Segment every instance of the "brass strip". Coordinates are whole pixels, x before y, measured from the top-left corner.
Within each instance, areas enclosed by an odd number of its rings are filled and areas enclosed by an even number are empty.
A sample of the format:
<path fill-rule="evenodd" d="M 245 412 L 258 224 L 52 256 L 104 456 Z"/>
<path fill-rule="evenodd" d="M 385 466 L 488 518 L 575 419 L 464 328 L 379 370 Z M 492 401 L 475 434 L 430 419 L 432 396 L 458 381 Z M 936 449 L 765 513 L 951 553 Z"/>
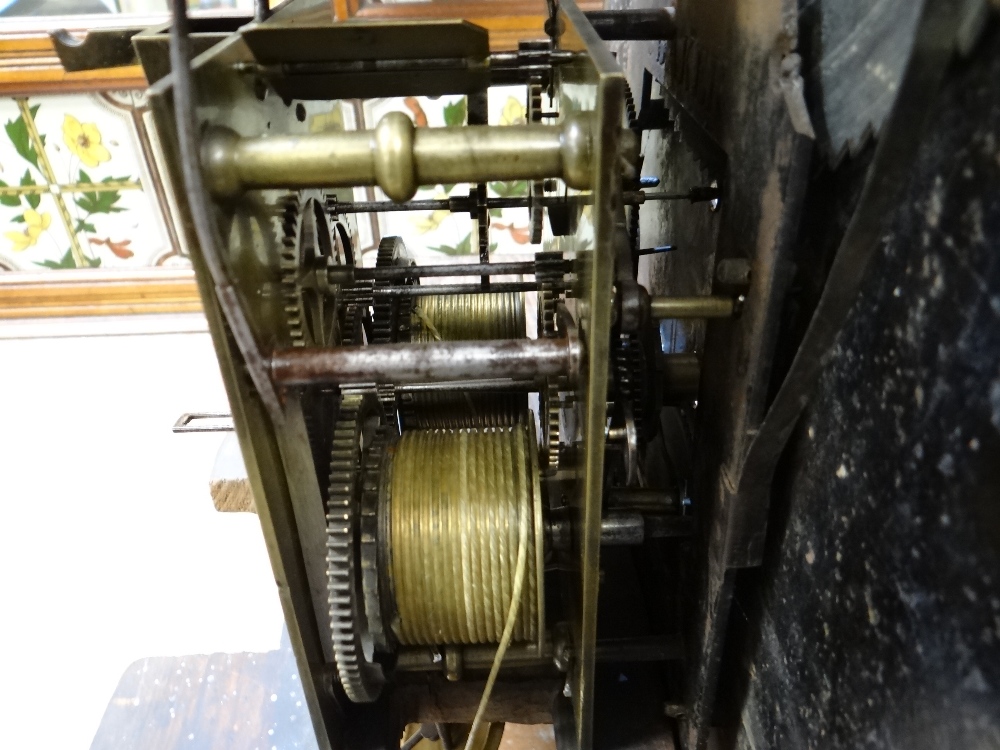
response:
<path fill-rule="evenodd" d="M 74 192 L 103 192 L 117 190 L 142 189 L 141 183 L 134 181 L 114 181 L 101 183 L 79 183 L 43 185 L 12 186 L 0 187 L 0 195 L 36 194 L 51 193 L 56 194 L 52 189 L 52 185 L 56 185 L 59 193 Z"/>
<path fill-rule="evenodd" d="M 0 319 L 15 319 L 149 313 L 180 313 L 201 311 L 201 303 L 193 272 L 189 270 L 171 270 L 158 268 L 128 273 L 87 270 L 66 270 L 55 273 L 12 273 L 0 275 Z"/>
<path fill-rule="evenodd" d="M 722 318 L 732 317 L 737 310 L 735 298 L 724 296 L 672 297 L 659 296 L 650 298 L 650 317 L 655 320 L 664 319 Z"/>

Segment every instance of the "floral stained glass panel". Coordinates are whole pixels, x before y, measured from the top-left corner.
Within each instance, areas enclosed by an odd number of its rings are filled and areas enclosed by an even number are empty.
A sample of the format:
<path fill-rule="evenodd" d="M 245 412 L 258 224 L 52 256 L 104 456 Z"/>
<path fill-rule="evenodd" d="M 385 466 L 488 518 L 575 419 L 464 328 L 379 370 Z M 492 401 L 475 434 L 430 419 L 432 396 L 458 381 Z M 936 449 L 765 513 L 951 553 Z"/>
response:
<path fill-rule="evenodd" d="M 188 262 L 178 254 L 176 240 L 169 224 L 164 183 L 158 177 L 142 92 L 106 93 L 0 99 L 0 123 L 5 128 L 0 138 L 0 267 L 7 270 L 31 270 L 70 268 L 134 268 Z"/>

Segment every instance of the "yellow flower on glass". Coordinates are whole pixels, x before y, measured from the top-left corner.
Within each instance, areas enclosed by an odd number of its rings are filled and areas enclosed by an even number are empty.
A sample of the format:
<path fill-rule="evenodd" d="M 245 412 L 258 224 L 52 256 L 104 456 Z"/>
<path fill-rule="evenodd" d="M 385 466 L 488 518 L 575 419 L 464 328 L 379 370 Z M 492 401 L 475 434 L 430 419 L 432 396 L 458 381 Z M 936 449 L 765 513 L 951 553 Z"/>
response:
<path fill-rule="evenodd" d="M 6 236 L 13 244 L 12 249 L 18 253 L 36 244 L 42 233 L 47 230 L 51 223 L 51 215 L 47 212 L 41 213 L 29 208 L 23 214 L 25 228 L 23 232 L 7 231 Z"/>
<path fill-rule="evenodd" d="M 523 103 L 513 96 L 509 96 L 504 106 L 501 114 L 500 125 L 507 125 L 524 124 L 526 117 L 526 109 Z"/>
<path fill-rule="evenodd" d="M 310 117 L 309 122 L 309 129 L 311 133 L 315 133 L 344 130 L 343 115 L 338 102 L 330 112 L 315 114 Z"/>
<path fill-rule="evenodd" d="M 446 210 L 436 210 L 422 217 L 418 216 L 411 219 L 412 223 L 416 226 L 418 232 L 424 234 L 436 230 L 441 224 L 446 219 L 452 214 Z"/>
<path fill-rule="evenodd" d="M 88 167 L 92 168 L 111 159 L 111 154 L 103 144 L 101 134 L 95 123 L 81 123 L 70 114 L 66 114 L 64 119 L 63 130 L 64 141 L 71 151 Z"/>

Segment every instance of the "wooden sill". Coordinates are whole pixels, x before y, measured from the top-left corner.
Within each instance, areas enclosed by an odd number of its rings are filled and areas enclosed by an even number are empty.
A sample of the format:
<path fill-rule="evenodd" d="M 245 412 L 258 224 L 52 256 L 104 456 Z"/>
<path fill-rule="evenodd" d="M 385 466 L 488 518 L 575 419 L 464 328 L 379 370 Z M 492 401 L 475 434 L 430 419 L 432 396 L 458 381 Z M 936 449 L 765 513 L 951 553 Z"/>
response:
<path fill-rule="evenodd" d="M 43 273 L 29 273 L 11 272 L 0 275 L 0 319 L 13 319 L 154 313 L 185 313 L 202 311 L 201 302 L 193 270 L 144 269 L 139 271 L 62 270 Z"/>
<path fill-rule="evenodd" d="M 141 66 L 137 65 L 80 72 L 66 72 L 61 65 L 49 36 L 40 32 L 0 36 L 0 96 L 29 96 L 50 93 L 60 93 L 145 88 L 147 84 Z"/>

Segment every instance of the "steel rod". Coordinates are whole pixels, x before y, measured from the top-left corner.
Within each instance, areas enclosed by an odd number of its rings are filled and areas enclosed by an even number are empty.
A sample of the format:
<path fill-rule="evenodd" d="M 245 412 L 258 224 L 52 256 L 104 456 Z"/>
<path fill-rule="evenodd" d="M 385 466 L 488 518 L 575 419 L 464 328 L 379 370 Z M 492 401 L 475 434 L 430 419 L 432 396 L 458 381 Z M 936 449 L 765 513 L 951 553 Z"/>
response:
<path fill-rule="evenodd" d="M 680 660 L 684 657 L 683 640 L 674 634 L 603 640 L 597 642 L 597 660 L 604 662 L 647 662 Z M 497 647 L 489 645 L 467 645 L 463 646 L 446 646 L 442 649 L 423 647 L 405 647 L 400 649 L 397 655 L 396 668 L 402 671 L 443 671 L 445 667 L 444 651 L 455 649 L 461 654 L 461 662 L 465 669 L 478 670 L 489 669 L 495 657 Z M 534 644 L 512 644 L 505 655 L 503 662 L 503 667 L 539 667 L 552 665 L 555 655 L 551 636 L 546 639 L 541 654 Z"/>
<path fill-rule="evenodd" d="M 456 196 L 446 199 L 413 200 L 400 202 L 388 201 L 339 201 L 332 205 L 339 214 L 414 211 L 424 211 L 445 210 L 457 213 L 470 213 L 476 210 L 475 201 L 466 196 Z M 679 200 L 706 201 L 716 197 L 718 192 L 697 192 L 704 189 L 697 188 L 686 193 L 645 192 L 640 190 L 623 192 L 623 203 L 630 205 L 640 205 L 649 201 Z M 567 196 L 547 196 L 540 199 L 543 206 L 588 205 L 592 203 L 592 196 L 588 194 Z M 524 208 L 529 207 L 529 200 L 525 198 L 487 198 L 487 209 Z"/>
<path fill-rule="evenodd" d="M 437 277 L 524 275 L 534 275 L 536 270 L 534 261 L 521 261 L 523 262 L 442 264 L 421 266 L 403 266 L 371 268 L 355 268 L 353 277 L 358 280 L 401 281 L 411 279 Z M 566 269 L 569 270 L 570 264 L 566 262 Z"/>
<path fill-rule="evenodd" d="M 380 213 L 384 211 L 450 211 L 454 213 L 470 213 L 476 210 L 475 201 L 462 195 L 453 197 L 414 201 L 339 201 L 333 205 L 337 213 L 346 214 Z M 667 193 L 647 192 L 640 190 L 627 190 L 622 193 L 622 202 L 630 206 L 641 205 L 649 201 L 678 201 L 685 200 L 694 202 L 712 200 L 718 192 L 699 192 L 698 188 L 686 193 Z M 593 196 L 587 195 L 547 196 L 540 199 L 544 207 L 572 205 L 585 206 L 593 204 Z M 528 198 L 486 198 L 486 207 L 490 209 L 501 208 L 528 208 Z"/>
<path fill-rule="evenodd" d="M 341 214 L 413 211 L 423 211 L 446 210 L 455 213 L 473 213 L 477 210 L 475 199 L 461 195 L 445 199 L 432 199 L 397 202 L 389 201 L 347 201 L 331 203 L 331 209 Z M 541 197 L 542 206 L 559 206 L 568 204 L 585 205 L 592 203 L 592 196 L 585 195 Z M 486 205 L 488 209 L 525 208 L 529 207 L 529 198 L 487 198 Z"/>
<path fill-rule="evenodd" d="M 537 291 L 538 283 L 530 280 L 524 282 L 515 282 L 493 283 L 486 289 L 480 284 L 440 284 L 421 286 L 404 286 L 374 287 L 373 294 L 377 297 L 413 297 L 447 295 L 477 294 L 488 293 Z"/>
<path fill-rule="evenodd" d="M 543 339 L 410 343 L 341 347 L 325 349 L 308 348 L 280 349 L 272 354 L 270 368 L 274 383 L 285 386 L 325 383 L 424 383 L 504 378 L 520 380 L 565 375 L 574 379 L 579 370 L 582 353 L 580 343 L 573 339 Z"/>
<path fill-rule="evenodd" d="M 600 542 L 602 546 L 620 546 L 641 545 L 645 537 L 645 522 L 643 516 L 637 512 L 626 512 L 616 511 L 602 517 L 601 522 Z"/>
<path fill-rule="evenodd" d="M 397 654 L 396 668 L 403 671 L 443 671 L 445 667 L 444 654 L 436 648 L 420 647 L 402 647 Z M 505 667 L 534 667 L 551 665 L 553 657 L 551 639 L 547 638 L 541 655 L 534 644 L 511 644 L 504 656 L 503 663 Z M 463 666 L 468 669 L 490 669 L 496 654 L 496 646 L 486 645 L 445 646 L 443 651 L 456 650 L 460 653 Z"/>
<path fill-rule="evenodd" d="M 453 208 L 453 203 L 447 199 L 429 199 L 399 202 L 387 201 L 340 201 L 331 204 L 338 214 L 390 212 L 449 210 L 457 212 L 457 209 Z"/>
<path fill-rule="evenodd" d="M 397 388 L 399 394 L 431 392 L 444 390 L 451 391 L 459 390 L 467 392 L 478 392 L 483 391 L 490 392 L 511 391 L 518 392 L 539 390 L 544 385 L 542 381 L 531 379 L 516 380 L 508 379 L 490 379 L 484 380 L 458 381 L 402 385 Z"/>
<path fill-rule="evenodd" d="M 641 488 L 615 488 L 608 491 L 607 504 L 610 510 L 629 510 L 645 512 L 678 513 L 680 509 L 680 503 L 675 492 L 671 491 Z"/>

